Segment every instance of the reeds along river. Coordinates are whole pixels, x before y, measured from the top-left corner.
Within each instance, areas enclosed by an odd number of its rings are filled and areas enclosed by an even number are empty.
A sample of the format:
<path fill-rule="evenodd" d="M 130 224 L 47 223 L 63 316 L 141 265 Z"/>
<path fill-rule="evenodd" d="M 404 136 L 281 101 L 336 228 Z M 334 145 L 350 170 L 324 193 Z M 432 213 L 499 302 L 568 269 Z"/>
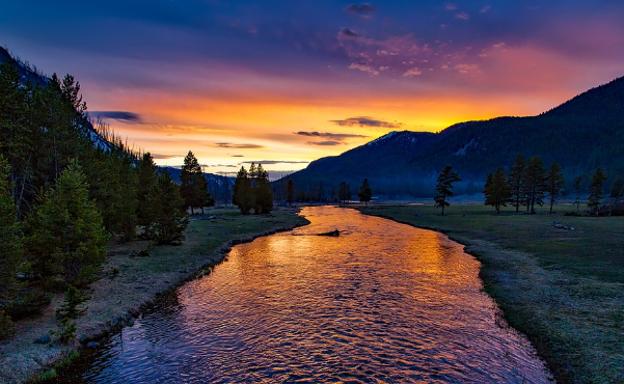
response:
<path fill-rule="evenodd" d="M 183 286 L 161 309 L 147 315 L 113 338 L 82 373 L 83 381 L 97 383 L 132 383 L 331 382 L 360 383 L 370 382 L 485 383 L 549 383 L 549 374 L 526 339 L 504 324 L 492 299 L 482 292 L 482 284 L 478 277 L 479 263 L 458 244 L 435 232 L 411 227 L 380 218 L 365 216 L 354 210 L 331 207 L 308 207 L 301 213 L 313 223 L 293 231 L 261 238 L 233 249 L 224 263 L 216 267 L 213 273 Z M 313 235 L 339 228 L 341 237 L 323 237 Z"/>

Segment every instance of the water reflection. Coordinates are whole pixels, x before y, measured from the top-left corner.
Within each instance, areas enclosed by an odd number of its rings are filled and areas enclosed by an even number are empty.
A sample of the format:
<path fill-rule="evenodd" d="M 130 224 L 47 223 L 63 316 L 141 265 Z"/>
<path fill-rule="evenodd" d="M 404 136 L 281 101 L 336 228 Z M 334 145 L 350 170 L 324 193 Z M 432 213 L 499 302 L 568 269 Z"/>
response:
<path fill-rule="evenodd" d="M 510 329 L 501 327 L 494 302 L 481 291 L 477 260 L 463 252 L 462 247 L 436 232 L 421 230 L 382 219 L 364 216 L 353 210 L 325 207 L 309 207 L 302 212 L 313 224 L 294 231 L 258 239 L 252 243 L 234 247 L 226 262 L 216 267 L 213 274 L 187 284 L 178 290 L 176 299 L 165 309 L 152 313 L 125 330 L 95 359 L 83 375 L 84 381 L 97 383 L 234 382 L 326 382 L 375 383 L 379 382 L 478 383 L 490 382 L 529 383 L 548 382 L 547 373 L 527 342 Z M 313 234 L 337 228 L 342 232 L 341 237 L 320 237 Z"/>

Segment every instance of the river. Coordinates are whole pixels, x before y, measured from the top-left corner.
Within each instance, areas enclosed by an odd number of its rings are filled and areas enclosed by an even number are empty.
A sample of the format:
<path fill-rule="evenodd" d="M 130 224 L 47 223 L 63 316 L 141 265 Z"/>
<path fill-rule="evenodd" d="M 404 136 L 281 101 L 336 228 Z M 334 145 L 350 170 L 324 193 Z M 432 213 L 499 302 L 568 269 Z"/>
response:
<path fill-rule="evenodd" d="M 381 218 L 366 216 L 354 210 L 334 207 L 307 207 L 301 212 L 312 224 L 291 231 L 257 239 L 233 248 L 225 262 L 217 266 L 212 273 L 182 286 L 153 312 L 147 314 L 109 340 L 80 374 L 83 381 L 89 383 L 229 383 L 233 382 L 382 383 L 550 383 L 550 375 L 528 341 L 506 325 L 492 299 L 483 292 L 479 276 L 479 262 L 443 234 L 412 227 Z M 338 238 L 315 235 L 335 229 L 342 231 Z"/>

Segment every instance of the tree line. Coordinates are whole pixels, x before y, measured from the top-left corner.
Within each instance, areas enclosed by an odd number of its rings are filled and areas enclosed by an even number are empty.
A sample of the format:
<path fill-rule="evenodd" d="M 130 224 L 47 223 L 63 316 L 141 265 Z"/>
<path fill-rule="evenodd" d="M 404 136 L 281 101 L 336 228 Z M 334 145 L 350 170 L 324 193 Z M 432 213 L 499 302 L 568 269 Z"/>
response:
<path fill-rule="evenodd" d="M 331 189 L 326 196 L 322 183 L 316 192 L 308 193 L 304 190 L 296 190 L 294 182 L 291 178 L 288 178 L 286 185 L 286 201 L 289 206 L 296 202 L 310 202 L 314 201 L 319 202 L 337 202 L 342 205 L 345 205 L 352 201 L 353 195 L 350 184 L 344 181 L 339 184 L 337 190 L 335 188 Z M 360 202 L 367 204 L 372 200 L 373 192 L 371 187 L 367 178 L 365 178 L 357 191 L 357 197 Z"/>
<path fill-rule="evenodd" d="M 2 63 L 0 67 L 0 337 L 10 334 L 12 320 L 34 313 L 50 301 L 49 292 L 84 288 L 94 279 L 106 255 L 106 243 L 111 239 L 123 241 L 140 236 L 158 243 L 179 243 L 188 221 L 186 210 L 210 205 L 212 200 L 206 189 L 206 184 L 197 161 L 190 151 L 183 166 L 181 187 L 174 183 L 168 173 L 159 171 L 149 153 L 142 154 L 131 149 L 104 125 L 94 128 L 88 118 L 86 103 L 82 100 L 79 83 L 70 74 L 61 79 L 55 75 L 42 82 L 22 82 L 16 63 Z"/>
<path fill-rule="evenodd" d="M 522 210 L 529 214 L 536 214 L 536 206 L 542 207 L 547 204 L 549 213 L 552 214 L 556 203 L 564 192 L 565 182 L 561 167 L 556 163 L 552 163 L 547 169 L 540 157 L 534 156 L 527 159 L 522 155 L 518 155 L 507 173 L 502 166 L 487 175 L 483 191 L 486 205 L 492 206 L 497 213 L 501 213 L 501 208 L 511 204 L 517 214 Z M 574 204 L 578 213 L 580 210 L 581 198 L 584 193 L 588 193 L 587 204 L 589 213 L 593 215 L 606 214 L 613 214 L 617 209 L 622 210 L 624 194 L 624 179 L 618 178 L 613 182 L 607 206 L 604 205 L 605 201 L 604 189 L 607 177 L 602 169 L 598 168 L 592 176 L 588 190 L 584 191 L 582 177 L 577 176 L 572 183 L 575 199 Z M 441 214 L 444 215 L 445 207 L 449 206 L 448 198 L 453 196 L 453 183 L 461 180 L 459 176 L 450 166 L 446 166 L 439 174 L 437 179 L 434 198 L 435 206 L 441 208 Z"/>

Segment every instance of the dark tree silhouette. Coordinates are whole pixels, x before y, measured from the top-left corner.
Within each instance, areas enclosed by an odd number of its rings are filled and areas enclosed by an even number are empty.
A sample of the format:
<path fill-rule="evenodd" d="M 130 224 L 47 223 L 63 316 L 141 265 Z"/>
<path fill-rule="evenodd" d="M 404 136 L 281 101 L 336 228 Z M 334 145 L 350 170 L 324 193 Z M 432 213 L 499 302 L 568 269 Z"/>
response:
<path fill-rule="evenodd" d="M 512 196 L 511 189 L 507 181 L 503 168 L 498 168 L 495 173 L 487 175 L 487 180 L 484 189 L 485 201 L 485 205 L 489 205 L 495 208 L 497 215 L 500 211 L 501 207 L 505 206 Z"/>
<path fill-rule="evenodd" d="M 371 200 L 372 196 L 372 190 L 370 186 L 367 178 L 365 178 L 358 192 L 359 202 L 363 202 L 367 205 L 370 200 Z"/>
<path fill-rule="evenodd" d="M 561 167 L 557 163 L 553 163 L 550 168 L 547 176 L 546 177 L 546 191 L 549 196 L 549 213 L 552 214 L 553 212 L 553 207 L 557 198 L 561 193 L 561 191 L 565 184 L 565 180 L 561 171 Z"/>
<path fill-rule="evenodd" d="M 349 184 L 344 181 L 340 183 L 339 188 L 338 197 L 341 205 L 342 204 L 347 204 L 351 199 L 351 193 Z"/>
<path fill-rule="evenodd" d="M 436 185 L 434 199 L 435 203 L 435 207 L 441 208 L 441 215 L 444 215 L 445 211 L 445 207 L 450 206 L 450 203 L 446 200 L 453 195 L 453 190 L 452 192 L 453 183 L 461 180 L 458 174 L 454 171 L 450 165 L 445 166 L 438 176 Z"/>
<path fill-rule="evenodd" d="M 587 204 L 592 214 L 598 215 L 603 196 L 604 182 L 608 179 L 600 167 L 595 172 L 592 178 L 590 188 L 590 192 Z"/>
<path fill-rule="evenodd" d="M 508 180 L 510 185 L 512 197 L 512 203 L 515 208 L 516 213 L 518 213 L 519 209 L 523 202 L 524 198 L 524 175 L 526 166 L 526 162 L 523 156 L 519 154 L 516 158 L 514 163 L 511 168 Z"/>
<path fill-rule="evenodd" d="M 583 187 L 582 183 L 583 179 L 581 176 L 578 176 L 574 178 L 573 184 L 573 188 L 575 192 L 575 199 L 574 204 L 576 207 L 577 212 L 580 210 L 581 196 L 582 191 Z"/>
<path fill-rule="evenodd" d="M 526 194 L 527 210 L 530 214 L 535 214 L 535 205 L 543 206 L 543 201 L 545 189 L 545 180 L 546 180 L 544 168 L 541 158 L 534 156 L 529 159 L 524 174 L 524 189 Z"/>

